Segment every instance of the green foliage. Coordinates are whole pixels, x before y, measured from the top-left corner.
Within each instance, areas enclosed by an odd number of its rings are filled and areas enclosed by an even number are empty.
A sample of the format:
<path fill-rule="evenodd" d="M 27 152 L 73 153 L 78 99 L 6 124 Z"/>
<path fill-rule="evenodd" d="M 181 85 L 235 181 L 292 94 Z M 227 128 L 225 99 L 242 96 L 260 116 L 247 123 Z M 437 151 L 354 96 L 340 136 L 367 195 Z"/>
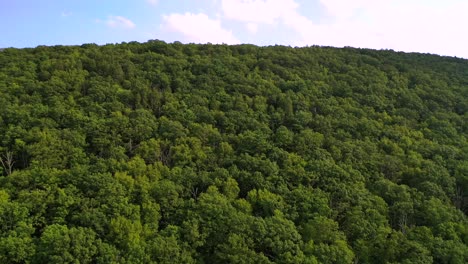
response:
<path fill-rule="evenodd" d="M 304 48 L 181 44 L 153 40 L 145 43 L 43 47 L 28 49 L 3 49 L 0 56 L 0 263 L 468 263 L 468 64 L 465 59 L 349 48 L 308 47 Z"/>

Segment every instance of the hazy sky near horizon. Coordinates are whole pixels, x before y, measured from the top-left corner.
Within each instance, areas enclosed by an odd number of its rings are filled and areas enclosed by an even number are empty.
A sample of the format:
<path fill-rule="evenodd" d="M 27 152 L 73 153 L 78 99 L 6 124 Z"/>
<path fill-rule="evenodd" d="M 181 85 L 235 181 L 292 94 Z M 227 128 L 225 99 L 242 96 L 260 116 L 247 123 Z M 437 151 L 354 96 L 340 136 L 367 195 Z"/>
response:
<path fill-rule="evenodd" d="M 284 45 L 297 46 L 316 45 L 342 47 L 347 46 L 378 49 L 393 49 L 399 51 L 429 53 L 468 58 L 468 14 L 468 0 L 251 0 L 42 0 L 0 0 L 0 48 L 9 47 L 35 47 L 39 45 L 80 45 L 84 43 L 102 44 L 135 41 L 143 42 L 152 39 L 159 39 L 168 42 L 179 41 L 185 43 L 225 43 L 229 44 L 250 43 L 258 45 Z"/>

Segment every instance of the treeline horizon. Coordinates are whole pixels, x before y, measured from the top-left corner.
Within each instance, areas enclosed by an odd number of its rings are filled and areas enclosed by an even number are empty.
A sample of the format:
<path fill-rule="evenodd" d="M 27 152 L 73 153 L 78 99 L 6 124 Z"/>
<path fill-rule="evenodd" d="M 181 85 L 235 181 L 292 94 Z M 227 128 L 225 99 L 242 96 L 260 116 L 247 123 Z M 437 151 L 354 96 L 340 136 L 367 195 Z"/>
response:
<path fill-rule="evenodd" d="M 212 42 L 200 43 L 190 42 L 184 43 L 177 40 L 170 42 L 158 39 L 149 39 L 145 42 L 137 41 L 126 41 L 110 43 L 93 43 L 93 42 L 77 44 L 39 44 L 35 46 L 25 47 L 27 46 L 21 47 L 10 46 L 0 47 L 0 51 L 7 49 L 18 49 L 23 50 L 41 48 L 74 47 L 80 47 L 89 45 L 94 46 L 124 45 L 129 44 L 142 44 L 152 42 L 161 42 L 170 45 L 203 45 L 226 46 L 252 46 L 260 48 L 282 47 L 298 49 L 305 48 L 319 48 L 342 49 L 352 49 L 359 50 L 393 52 L 398 54 L 419 55 L 431 56 L 443 58 L 449 58 L 461 60 L 468 60 L 468 58 L 460 57 L 456 55 L 450 55 L 420 51 L 412 51 L 396 50 L 393 48 L 371 48 L 352 46 L 341 46 L 321 45 L 315 44 L 300 46 L 281 44 L 268 44 L 264 45 L 249 43 L 234 44 L 218 43 L 210 43 Z"/>

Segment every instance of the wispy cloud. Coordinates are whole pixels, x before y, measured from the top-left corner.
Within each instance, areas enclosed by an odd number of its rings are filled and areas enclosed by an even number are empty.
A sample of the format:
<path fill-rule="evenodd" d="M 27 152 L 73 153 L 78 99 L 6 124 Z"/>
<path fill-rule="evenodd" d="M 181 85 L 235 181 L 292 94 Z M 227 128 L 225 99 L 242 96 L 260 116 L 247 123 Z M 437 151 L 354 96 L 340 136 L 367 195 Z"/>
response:
<path fill-rule="evenodd" d="M 120 16 L 109 16 L 107 20 L 105 22 L 108 26 L 112 28 L 116 28 L 131 29 L 136 27 L 135 23 L 130 20 L 130 19 Z"/>
<path fill-rule="evenodd" d="M 237 44 L 241 42 L 233 35 L 232 31 L 223 28 L 219 19 L 212 19 L 203 13 L 194 14 L 189 12 L 182 14 L 175 13 L 163 16 L 163 23 L 161 26 L 163 30 L 177 33 L 182 35 L 187 42 L 205 43 L 209 42 L 216 43 Z"/>
<path fill-rule="evenodd" d="M 68 17 L 72 15 L 72 12 L 66 11 L 62 11 L 61 14 L 62 17 Z"/>
<path fill-rule="evenodd" d="M 146 0 L 147 3 L 151 5 L 156 6 L 159 2 L 159 0 Z"/>

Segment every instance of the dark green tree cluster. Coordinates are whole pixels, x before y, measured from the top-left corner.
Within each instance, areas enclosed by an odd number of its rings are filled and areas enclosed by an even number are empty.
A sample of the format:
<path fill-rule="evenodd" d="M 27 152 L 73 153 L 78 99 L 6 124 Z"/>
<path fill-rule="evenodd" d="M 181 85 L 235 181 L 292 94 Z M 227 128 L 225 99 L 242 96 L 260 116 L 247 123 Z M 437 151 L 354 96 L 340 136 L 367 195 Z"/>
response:
<path fill-rule="evenodd" d="M 468 61 L 455 58 L 362 49 L 317 47 L 293 48 L 281 46 L 167 44 L 161 41 L 99 46 L 95 45 L 40 47 L 29 49 L 3 49 L 0 55 L 0 263 L 468 263 Z"/>

